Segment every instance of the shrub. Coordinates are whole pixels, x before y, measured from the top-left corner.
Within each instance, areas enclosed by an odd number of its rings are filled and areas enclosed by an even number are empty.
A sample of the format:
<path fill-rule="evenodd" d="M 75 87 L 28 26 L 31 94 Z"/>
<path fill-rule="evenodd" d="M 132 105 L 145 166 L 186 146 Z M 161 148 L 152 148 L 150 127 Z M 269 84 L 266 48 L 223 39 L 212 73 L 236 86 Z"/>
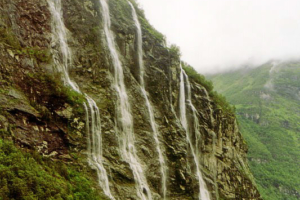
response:
<path fill-rule="evenodd" d="M 0 199 L 6 200 L 11 199 L 25 200 L 30 199 L 34 200 L 39 199 L 48 199 L 83 200 L 87 199 L 92 200 L 100 200 L 101 198 L 97 191 L 92 189 L 92 182 L 87 177 L 82 169 L 79 169 L 74 166 L 68 165 L 58 161 L 54 162 L 48 158 L 44 158 L 36 153 L 32 154 L 23 152 L 20 150 L 11 142 L 0 139 Z"/>
<path fill-rule="evenodd" d="M 169 52 L 173 55 L 178 58 L 179 57 L 181 57 L 181 54 L 180 47 L 176 46 L 178 45 L 173 44 L 169 47 L 171 48 L 168 48 Z"/>

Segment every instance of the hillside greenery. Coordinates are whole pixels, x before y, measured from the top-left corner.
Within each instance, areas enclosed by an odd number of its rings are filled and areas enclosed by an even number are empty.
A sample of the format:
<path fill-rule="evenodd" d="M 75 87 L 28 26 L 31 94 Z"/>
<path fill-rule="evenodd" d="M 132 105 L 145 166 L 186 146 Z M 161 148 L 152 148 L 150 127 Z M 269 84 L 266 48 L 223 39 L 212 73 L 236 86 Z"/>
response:
<path fill-rule="evenodd" d="M 25 152 L 16 147 L 12 142 L 0 139 L 0 200 L 33 200 L 37 199 L 74 200 L 101 200 L 102 198 L 93 187 L 95 184 L 88 176 L 84 168 L 79 165 L 69 165 L 59 161 L 54 161 L 49 158 L 45 158 L 38 154 L 33 152 Z"/>
<path fill-rule="evenodd" d="M 300 172 L 299 168 L 300 164 L 300 135 L 299 131 L 300 123 L 300 63 L 295 62 L 291 63 L 268 63 L 255 69 L 247 68 L 241 69 L 237 71 L 214 75 L 210 78 L 214 83 L 216 90 L 224 95 L 236 107 L 237 116 L 241 130 L 249 146 L 249 152 L 248 157 L 250 162 L 250 166 L 262 195 L 265 200 L 293 200 L 300 199 Z"/>

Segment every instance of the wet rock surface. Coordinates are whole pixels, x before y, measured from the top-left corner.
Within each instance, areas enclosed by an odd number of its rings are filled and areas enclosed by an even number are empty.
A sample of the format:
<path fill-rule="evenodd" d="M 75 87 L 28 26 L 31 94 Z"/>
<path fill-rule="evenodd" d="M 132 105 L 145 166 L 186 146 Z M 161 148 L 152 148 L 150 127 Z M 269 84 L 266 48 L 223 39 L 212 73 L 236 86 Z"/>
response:
<path fill-rule="evenodd" d="M 68 161 L 72 158 L 68 155 L 74 151 L 86 154 L 86 139 L 84 113 L 81 103 L 69 97 L 69 90 L 59 89 L 63 87 L 50 55 L 51 41 L 50 15 L 47 2 L 43 0 L 22 1 L 18 0 L 8 1 L 0 1 L 1 27 L 16 43 L 7 39 L 0 39 L 0 129 L 4 129 L 9 133 L 6 137 L 13 139 L 22 148 L 34 149 L 43 155 Z M 104 165 L 109 174 L 110 184 L 113 195 L 120 199 L 137 199 L 133 175 L 128 164 L 122 160 L 119 148 L 118 134 L 115 130 L 117 97 L 112 78 L 113 70 L 103 31 L 100 5 L 97 0 L 64 0 L 63 5 L 63 16 L 68 32 L 68 42 L 72 50 L 73 62 L 70 71 L 71 77 L 79 86 L 82 92 L 86 93 L 95 100 L 100 110 L 103 145 Z M 195 168 L 186 139 L 186 134 L 178 118 L 179 107 L 180 57 L 164 45 L 164 39 L 146 21 L 142 12 L 138 10 L 143 30 L 146 91 L 149 95 L 149 99 L 154 109 L 155 118 L 168 168 L 168 199 L 198 199 L 198 183 L 195 177 Z M 260 199 L 246 160 L 247 147 L 239 131 L 235 118 L 224 114 L 209 97 L 203 86 L 191 81 L 192 91 L 192 100 L 199 114 L 199 118 L 201 137 L 198 142 L 202 153 L 201 157 L 202 171 L 212 199 L 232 199 Z M 147 109 L 138 81 L 138 71 L 136 51 L 136 35 L 129 5 L 125 0 L 111 0 L 109 3 L 112 15 L 112 26 L 116 39 L 125 74 L 125 81 L 133 113 L 136 144 L 138 155 L 148 181 L 154 199 L 161 199 L 161 180 L 160 169 Z"/>

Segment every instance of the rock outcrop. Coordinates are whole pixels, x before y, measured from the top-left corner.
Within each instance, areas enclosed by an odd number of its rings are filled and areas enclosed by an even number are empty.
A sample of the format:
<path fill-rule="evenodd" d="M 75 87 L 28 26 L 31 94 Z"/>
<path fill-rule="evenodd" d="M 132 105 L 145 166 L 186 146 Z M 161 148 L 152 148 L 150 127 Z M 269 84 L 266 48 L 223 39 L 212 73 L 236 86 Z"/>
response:
<path fill-rule="evenodd" d="M 52 55 L 53 51 L 58 51 L 57 47 L 51 43 L 51 16 L 46 0 L 1 0 L 0 6 L 0 129 L 7 134 L 3 137 L 11 139 L 21 148 L 33 149 L 42 155 L 72 163 L 72 151 L 83 155 L 87 153 L 84 110 L 82 105 L 85 100 L 81 95 L 64 86 L 53 62 Z M 122 160 L 119 150 L 118 135 L 115 130 L 116 106 L 117 96 L 113 86 L 113 69 L 103 30 L 101 8 L 98 0 L 62 0 L 64 22 L 68 30 L 68 42 L 72 52 L 72 67 L 69 72 L 72 80 L 77 83 L 80 89 L 95 100 L 100 110 L 103 145 L 104 166 L 108 172 L 112 193 L 118 199 L 137 199 L 133 175 L 128 164 Z M 147 22 L 142 11 L 136 7 L 142 26 L 146 89 L 153 107 L 168 170 L 167 196 L 171 199 L 198 199 L 198 183 L 195 177 L 195 168 L 186 139 L 186 134 L 179 120 L 180 57 L 176 48 L 165 46 L 164 37 Z M 201 157 L 202 172 L 212 199 L 261 199 L 253 181 L 246 159 L 247 147 L 240 133 L 234 116 L 225 114 L 210 97 L 203 86 L 191 80 L 192 100 L 199 114 Z M 136 32 L 129 4 L 124 0 L 109 0 L 109 6 L 111 11 L 112 25 L 125 74 L 125 81 L 133 115 L 137 153 L 144 171 L 154 199 L 161 199 L 161 177 L 157 151 L 155 147 L 147 108 L 139 86 L 138 64 L 136 52 Z M 88 167 L 87 162 L 83 159 L 84 164 Z"/>

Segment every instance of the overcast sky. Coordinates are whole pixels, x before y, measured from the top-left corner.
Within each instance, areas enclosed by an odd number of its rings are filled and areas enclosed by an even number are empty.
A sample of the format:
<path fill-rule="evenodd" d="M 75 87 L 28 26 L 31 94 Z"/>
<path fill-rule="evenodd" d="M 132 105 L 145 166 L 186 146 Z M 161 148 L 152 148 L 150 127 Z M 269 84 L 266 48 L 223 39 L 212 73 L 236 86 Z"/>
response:
<path fill-rule="evenodd" d="M 154 27 L 166 36 L 169 42 L 178 45 L 181 49 L 182 55 L 182 59 L 192 65 L 201 73 L 216 72 L 237 67 L 246 64 L 251 64 L 258 65 L 273 59 L 279 59 L 283 60 L 300 58 L 300 0 L 137 0 L 141 6 L 145 11 L 146 16 Z"/>

